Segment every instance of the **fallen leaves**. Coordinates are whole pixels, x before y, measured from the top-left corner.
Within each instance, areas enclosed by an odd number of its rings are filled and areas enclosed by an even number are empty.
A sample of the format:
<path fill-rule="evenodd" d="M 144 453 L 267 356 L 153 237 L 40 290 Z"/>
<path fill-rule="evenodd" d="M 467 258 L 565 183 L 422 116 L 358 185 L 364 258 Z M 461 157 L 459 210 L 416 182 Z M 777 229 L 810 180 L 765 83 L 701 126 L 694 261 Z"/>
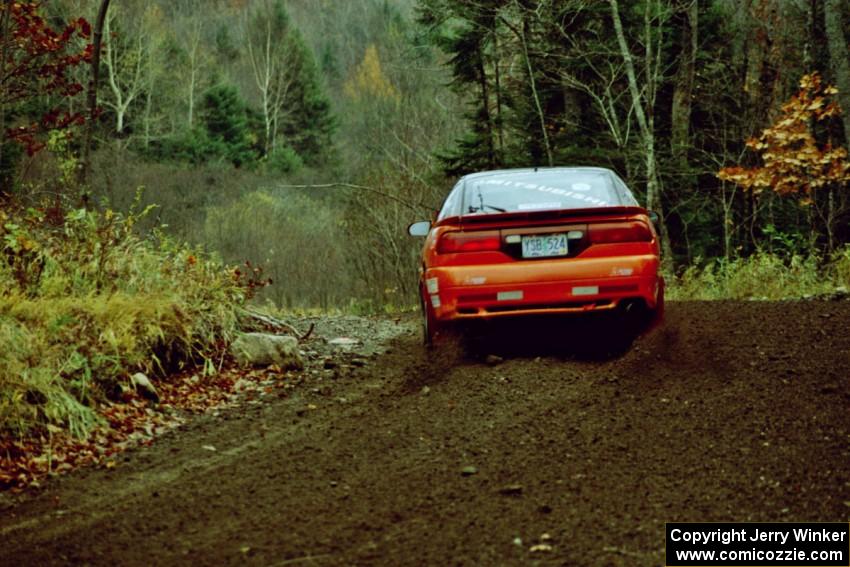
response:
<path fill-rule="evenodd" d="M 83 466 L 100 466 L 111 470 L 118 466 L 115 456 L 130 447 L 150 445 L 156 437 L 181 426 L 191 414 L 215 412 L 244 403 L 255 403 L 286 383 L 287 375 L 275 369 L 245 371 L 235 368 L 226 368 L 215 376 L 203 376 L 189 371 L 157 383 L 160 403 L 145 399 L 134 392 L 126 392 L 120 402 L 105 402 L 97 409 L 105 424 L 94 430 L 87 439 L 81 440 L 74 437 L 61 428 L 51 425 L 25 439 L 0 438 L 0 490 L 7 489 L 18 491 L 28 487 L 39 487 L 46 478 L 65 473 Z M 215 447 L 211 445 L 201 447 L 209 451 L 216 451 Z"/>

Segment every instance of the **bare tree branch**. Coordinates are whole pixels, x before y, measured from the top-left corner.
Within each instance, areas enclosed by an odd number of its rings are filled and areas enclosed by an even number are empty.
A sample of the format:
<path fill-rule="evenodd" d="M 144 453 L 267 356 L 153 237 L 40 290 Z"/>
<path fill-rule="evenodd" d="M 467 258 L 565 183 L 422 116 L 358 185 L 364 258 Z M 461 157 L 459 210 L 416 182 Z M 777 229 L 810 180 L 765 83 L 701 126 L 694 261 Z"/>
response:
<path fill-rule="evenodd" d="M 397 196 L 372 187 L 342 182 L 335 183 L 320 184 L 282 185 L 277 185 L 278 188 L 305 189 L 319 189 L 339 187 L 365 191 L 376 194 L 394 201 L 417 213 L 424 212 L 433 212 L 438 207 L 422 202 L 417 203 L 408 201 Z"/>

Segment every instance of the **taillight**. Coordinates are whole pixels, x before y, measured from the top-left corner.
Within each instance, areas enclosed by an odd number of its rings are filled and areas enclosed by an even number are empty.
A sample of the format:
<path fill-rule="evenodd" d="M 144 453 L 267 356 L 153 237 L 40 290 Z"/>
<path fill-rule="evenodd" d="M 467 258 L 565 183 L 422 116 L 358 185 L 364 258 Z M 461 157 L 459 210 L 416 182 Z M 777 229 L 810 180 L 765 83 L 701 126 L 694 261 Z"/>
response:
<path fill-rule="evenodd" d="M 478 232 L 446 232 L 440 238 L 437 245 L 437 252 L 441 254 L 465 252 L 495 251 L 501 248 L 500 234 L 499 231 L 480 231 Z"/>
<path fill-rule="evenodd" d="M 648 242 L 652 240 L 653 236 L 651 230 L 645 223 L 637 221 L 632 222 L 602 223 L 589 225 L 589 234 L 591 243 L 595 244 L 606 243 L 641 242 Z"/>

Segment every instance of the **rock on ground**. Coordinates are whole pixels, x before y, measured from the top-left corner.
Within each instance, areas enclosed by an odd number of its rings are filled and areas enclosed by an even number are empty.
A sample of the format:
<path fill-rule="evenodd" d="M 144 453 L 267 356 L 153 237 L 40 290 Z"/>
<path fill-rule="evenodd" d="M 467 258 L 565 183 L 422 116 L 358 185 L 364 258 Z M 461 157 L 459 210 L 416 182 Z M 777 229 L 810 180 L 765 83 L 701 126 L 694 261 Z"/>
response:
<path fill-rule="evenodd" d="M 157 391 L 147 376 L 143 373 L 139 372 L 131 376 L 130 382 L 140 394 L 147 398 L 157 402 L 159 401 L 159 396 Z"/>
<path fill-rule="evenodd" d="M 239 364 L 245 366 L 269 366 L 274 364 L 284 369 L 300 369 L 304 368 L 304 362 L 299 351 L 297 338 L 289 336 L 283 336 L 260 333 L 246 333 L 241 335 L 231 344 L 230 351 Z"/>

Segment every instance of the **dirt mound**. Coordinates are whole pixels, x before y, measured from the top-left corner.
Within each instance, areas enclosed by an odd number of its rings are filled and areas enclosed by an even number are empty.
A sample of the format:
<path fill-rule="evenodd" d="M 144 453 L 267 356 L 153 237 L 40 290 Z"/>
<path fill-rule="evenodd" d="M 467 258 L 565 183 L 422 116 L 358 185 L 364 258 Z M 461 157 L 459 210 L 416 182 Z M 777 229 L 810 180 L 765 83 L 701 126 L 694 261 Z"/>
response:
<path fill-rule="evenodd" d="M 613 337 L 617 327 L 533 321 L 503 328 L 471 349 L 428 353 L 420 346 L 415 321 L 377 357 L 341 376 L 318 374 L 285 398 L 214 418 L 203 418 L 149 448 L 131 453 L 115 471 L 89 470 L 55 482 L 42 492 L 10 499 L 0 513 L 0 546 L 5 564 L 258 564 L 426 564 L 655 565 L 663 563 L 665 521 L 844 521 L 850 496 L 848 458 L 850 383 L 850 302 L 691 302 L 669 304 L 665 326 L 633 340 L 626 352 L 596 348 Z"/>

